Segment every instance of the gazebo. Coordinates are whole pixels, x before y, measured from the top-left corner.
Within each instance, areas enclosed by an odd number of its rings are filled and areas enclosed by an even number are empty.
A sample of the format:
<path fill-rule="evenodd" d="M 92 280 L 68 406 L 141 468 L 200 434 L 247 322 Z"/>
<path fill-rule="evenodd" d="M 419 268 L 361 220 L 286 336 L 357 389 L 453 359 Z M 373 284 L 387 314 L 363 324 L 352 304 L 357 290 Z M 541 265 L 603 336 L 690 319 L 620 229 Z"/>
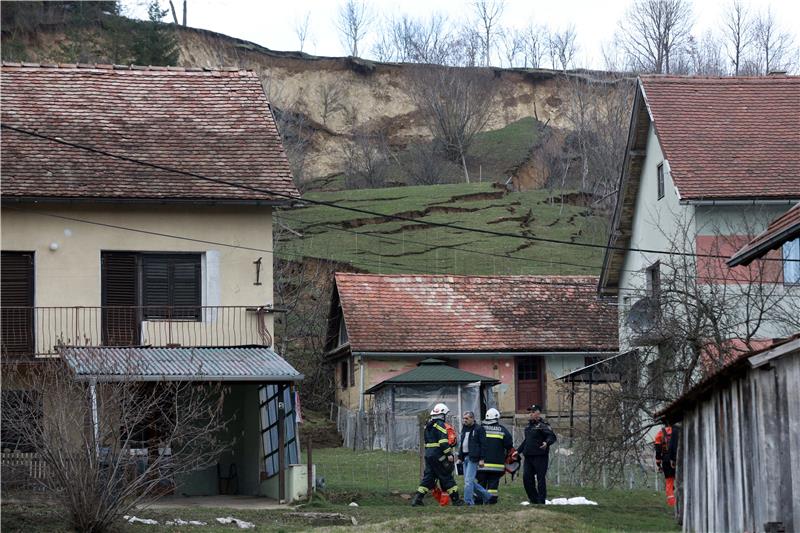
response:
<path fill-rule="evenodd" d="M 451 410 L 449 418 L 454 427 L 459 428 L 462 414 L 467 411 L 475 412 L 476 418 L 481 419 L 486 409 L 494 406 L 491 388 L 501 380 L 468 372 L 449 365 L 443 360 L 429 358 L 420 362 L 416 368 L 383 381 L 366 390 L 364 394 L 374 394 L 372 409 L 376 426 L 375 436 L 380 442 L 376 442 L 377 447 L 395 449 L 414 449 L 418 446 L 420 418 L 426 416 L 433 405 L 440 402 L 447 404 Z"/>

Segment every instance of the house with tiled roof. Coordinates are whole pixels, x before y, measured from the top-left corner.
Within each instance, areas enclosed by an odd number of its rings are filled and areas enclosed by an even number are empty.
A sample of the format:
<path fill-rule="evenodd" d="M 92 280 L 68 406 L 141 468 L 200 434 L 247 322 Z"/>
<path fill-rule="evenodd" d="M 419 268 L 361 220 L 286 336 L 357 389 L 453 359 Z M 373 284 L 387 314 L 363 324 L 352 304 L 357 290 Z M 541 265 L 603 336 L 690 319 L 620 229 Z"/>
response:
<path fill-rule="evenodd" d="M 675 271 L 676 258 L 684 258 L 684 265 L 702 286 L 746 287 L 755 274 L 751 269 L 762 268 L 760 282 L 774 284 L 778 291 L 793 291 L 800 281 L 792 259 L 800 259 L 797 241 L 789 241 L 752 266 L 731 268 L 725 260 L 767 227 L 769 222 L 800 201 L 800 77 L 781 75 L 760 77 L 711 78 L 707 77 L 641 76 L 637 82 L 623 167 L 618 186 L 618 196 L 598 286 L 600 294 L 618 297 L 620 309 L 620 349 L 653 342 L 637 337 L 644 321 L 651 320 L 666 270 Z M 759 315 L 758 337 L 778 337 L 783 333 Z"/>
<path fill-rule="evenodd" d="M 229 491 L 252 495 L 278 493 L 275 476 L 286 461 L 300 462 L 295 430 L 295 385 L 303 377 L 273 350 L 272 212 L 277 205 L 288 205 L 299 197 L 270 106 L 258 77 L 253 71 L 99 65 L 48 65 L 7 63 L 2 66 L 2 297 L 2 364 L 33 368 L 59 359 L 76 378 L 95 388 L 117 380 L 224 382 L 230 392 L 225 398 L 225 414 L 233 420 L 227 431 L 233 445 L 217 464 L 174 481 L 173 492 L 188 494 L 216 494 Z M 142 428 L 138 454 L 151 457 L 160 436 L 152 426 Z M 4 423 L 2 449 L 13 452 L 24 446 Z M 278 453 L 276 431 L 282 425 L 288 428 L 284 454 Z M 3 397 L 16 386 L 4 378 Z M 277 405 L 285 406 L 285 418 L 278 417 Z"/>
<path fill-rule="evenodd" d="M 373 407 L 371 393 L 411 374 L 431 372 L 416 370 L 421 361 L 434 358 L 475 376 L 474 380 L 496 380 L 488 400 L 506 416 L 524 413 L 531 404 L 542 404 L 549 417 L 556 418 L 568 411 L 560 397 L 556 377 L 617 352 L 617 307 L 598 299 L 596 293 L 597 278 L 588 276 L 481 276 L 356 274 L 336 273 L 325 355 L 336 370 L 336 402 L 350 409 L 367 411 Z M 435 395 L 430 396 L 428 403 L 436 403 Z"/>

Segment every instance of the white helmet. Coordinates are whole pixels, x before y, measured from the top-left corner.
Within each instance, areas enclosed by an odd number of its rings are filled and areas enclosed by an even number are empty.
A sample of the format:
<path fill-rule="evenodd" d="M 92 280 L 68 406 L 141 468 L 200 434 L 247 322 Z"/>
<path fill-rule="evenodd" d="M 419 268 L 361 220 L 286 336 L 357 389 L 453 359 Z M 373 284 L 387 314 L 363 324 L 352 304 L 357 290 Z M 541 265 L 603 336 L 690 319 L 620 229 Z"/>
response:
<path fill-rule="evenodd" d="M 435 415 L 446 415 L 449 413 L 449 409 L 446 405 L 442 403 L 437 403 L 433 408 L 430 413 L 430 415 L 434 416 Z"/>
<path fill-rule="evenodd" d="M 487 421 L 494 420 L 499 420 L 500 418 L 500 412 L 495 408 L 490 408 L 486 413 L 485 418 Z"/>

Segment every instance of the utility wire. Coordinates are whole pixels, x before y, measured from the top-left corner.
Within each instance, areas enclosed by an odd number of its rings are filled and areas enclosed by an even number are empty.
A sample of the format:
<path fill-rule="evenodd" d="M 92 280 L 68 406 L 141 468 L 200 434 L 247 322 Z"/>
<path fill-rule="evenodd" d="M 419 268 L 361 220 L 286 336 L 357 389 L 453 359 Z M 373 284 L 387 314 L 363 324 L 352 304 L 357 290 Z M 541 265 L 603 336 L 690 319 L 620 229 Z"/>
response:
<path fill-rule="evenodd" d="M 360 208 L 344 206 L 331 202 L 308 199 L 300 199 L 293 195 L 218 178 L 214 178 L 137 159 L 82 145 L 7 124 L 0 124 L 2 128 L 63 145 L 120 160 L 164 171 L 187 176 L 206 181 L 269 195 L 287 200 L 315 205 L 325 206 L 388 219 L 403 221 L 435 227 L 455 229 L 462 231 L 479 233 L 488 235 L 512 238 L 537 242 L 545 242 L 606 250 L 629 251 L 666 255 L 690 257 L 701 257 L 719 259 L 729 259 L 727 255 L 701 254 L 687 252 L 671 251 L 603 245 L 594 243 L 586 243 L 501 232 L 482 228 L 472 228 L 453 224 L 419 220 L 414 218 L 397 215 L 385 214 Z M 800 259 L 794 259 L 762 258 L 763 261 L 800 261 Z"/>

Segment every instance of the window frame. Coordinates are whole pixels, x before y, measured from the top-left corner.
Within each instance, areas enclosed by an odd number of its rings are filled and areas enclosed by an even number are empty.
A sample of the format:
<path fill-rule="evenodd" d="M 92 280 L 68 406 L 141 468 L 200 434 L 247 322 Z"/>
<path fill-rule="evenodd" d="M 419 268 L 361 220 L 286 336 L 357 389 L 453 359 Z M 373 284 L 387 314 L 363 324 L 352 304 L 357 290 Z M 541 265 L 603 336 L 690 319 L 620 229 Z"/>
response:
<path fill-rule="evenodd" d="M 665 188 L 664 163 L 663 161 L 657 165 L 657 200 L 664 198 L 665 194 Z"/>
<path fill-rule="evenodd" d="M 657 300 L 660 298 L 661 288 L 661 273 L 660 268 L 661 264 L 660 261 L 656 261 L 645 269 L 646 275 L 646 287 L 648 296 Z"/>
<path fill-rule="evenodd" d="M 800 286 L 800 263 L 795 261 L 800 261 L 800 236 L 792 241 L 788 241 L 782 245 L 781 249 L 782 265 L 783 285 L 793 287 Z M 794 277 L 789 276 L 792 270 L 794 270 Z M 790 262 L 789 259 L 796 260 Z"/>

